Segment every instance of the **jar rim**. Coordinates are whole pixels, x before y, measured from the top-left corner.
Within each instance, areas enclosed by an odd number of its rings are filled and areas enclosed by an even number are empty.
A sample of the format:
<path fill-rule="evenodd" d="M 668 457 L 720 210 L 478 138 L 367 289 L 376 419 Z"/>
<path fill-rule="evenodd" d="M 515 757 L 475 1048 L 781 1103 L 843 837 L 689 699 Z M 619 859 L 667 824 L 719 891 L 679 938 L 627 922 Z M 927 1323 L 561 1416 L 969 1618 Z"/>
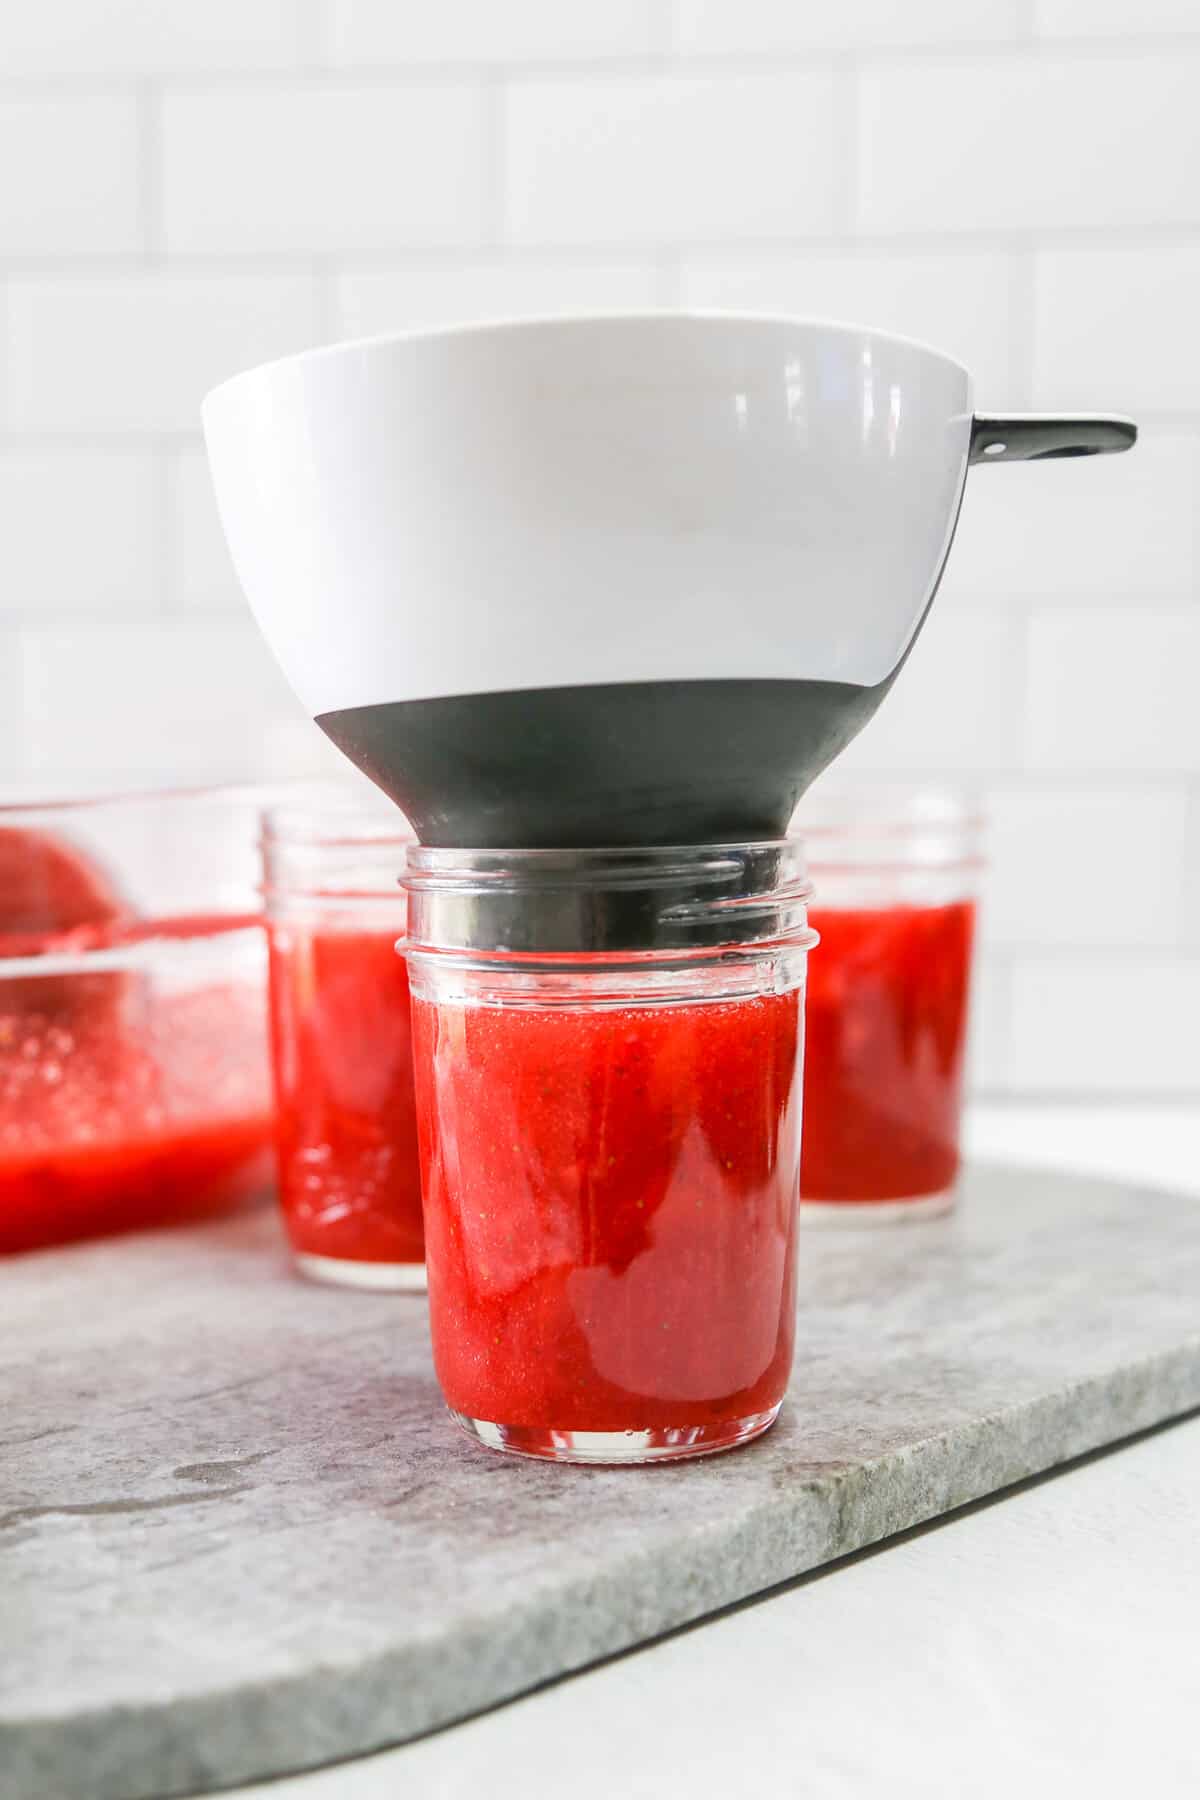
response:
<path fill-rule="evenodd" d="M 410 898 L 408 951 L 540 955 L 613 953 L 702 952 L 800 942 L 807 930 L 807 902 L 811 892 L 802 840 L 792 837 L 734 843 L 651 846 L 541 847 L 537 849 L 409 847 L 403 884 Z"/>
<path fill-rule="evenodd" d="M 508 880 L 515 889 L 608 883 L 636 884 L 651 874 L 665 882 L 685 882 L 706 874 L 716 876 L 739 865 L 736 860 L 788 850 L 806 868 L 803 836 L 796 834 L 781 838 L 690 844 L 518 848 L 512 847 L 459 848 L 422 845 L 413 840 L 408 851 L 403 885 L 410 890 L 457 886 L 474 880 L 499 888 Z"/>

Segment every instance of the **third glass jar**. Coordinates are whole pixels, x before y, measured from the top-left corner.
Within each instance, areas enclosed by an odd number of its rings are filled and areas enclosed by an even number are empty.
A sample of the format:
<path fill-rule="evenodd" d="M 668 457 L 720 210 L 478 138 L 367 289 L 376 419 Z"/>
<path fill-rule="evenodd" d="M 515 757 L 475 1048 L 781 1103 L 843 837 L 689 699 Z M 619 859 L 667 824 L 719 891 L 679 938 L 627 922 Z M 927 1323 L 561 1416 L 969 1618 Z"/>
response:
<path fill-rule="evenodd" d="M 959 1144 L 971 970 L 981 858 L 981 820 L 970 798 L 948 790 L 831 787 L 805 800 L 792 825 L 804 836 L 814 887 L 812 918 L 822 940 L 809 979 L 801 1194 L 806 1214 L 867 1221 L 904 1220 L 947 1211 L 952 1206 L 960 1162 Z"/>

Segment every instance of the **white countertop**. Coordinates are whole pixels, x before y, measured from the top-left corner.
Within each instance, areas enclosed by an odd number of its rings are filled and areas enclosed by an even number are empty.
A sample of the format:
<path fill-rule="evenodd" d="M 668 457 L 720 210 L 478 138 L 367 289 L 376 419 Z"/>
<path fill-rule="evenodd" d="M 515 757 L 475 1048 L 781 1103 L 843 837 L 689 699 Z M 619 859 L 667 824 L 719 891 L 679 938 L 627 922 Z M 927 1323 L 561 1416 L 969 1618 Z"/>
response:
<path fill-rule="evenodd" d="M 323 1771 L 237 1792 L 265 1800 L 539 1800 L 542 1795 L 587 1800 L 705 1800 L 733 1792 L 855 1800 L 886 1790 L 889 1800 L 959 1795 L 975 1800 L 1144 1794 L 1163 1800 L 1200 1792 L 1200 1417 L 1193 1417 L 810 1576 L 737 1610 L 408 1746 Z M 1200 1195 L 1200 1108 L 1114 1106 L 979 1107 L 968 1117 L 967 1142 L 973 1155 L 1138 1178 Z"/>

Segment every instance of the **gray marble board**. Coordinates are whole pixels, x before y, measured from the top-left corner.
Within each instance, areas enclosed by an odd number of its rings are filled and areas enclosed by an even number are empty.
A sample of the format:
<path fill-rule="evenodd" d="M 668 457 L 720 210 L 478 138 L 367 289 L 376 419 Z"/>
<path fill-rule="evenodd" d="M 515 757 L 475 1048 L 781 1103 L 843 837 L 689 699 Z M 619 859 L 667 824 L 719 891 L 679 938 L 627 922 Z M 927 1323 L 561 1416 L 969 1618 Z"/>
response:
<path fill-rule="evenodd" d="M 1200 1405 L 1200 1203 L 1151 1190 L 1040 1173 L 979 1169 L 971 1172 L 957 1217 L 877 1230 L 813 1227 L 805 1233 L 799 1346 L 791 1398 L 775 1431 L 746 1450 L 696 1463 L 609 1471 L 547 1466 L 500 1457 L 460 1439 L 443 1416 L 430 1365 L 422 1300 L 307 1287 L 290 1277 L 270 1214 L 185 1233 L 162 1233 L 25 1257 L 0 1267 L 0 1791 L 6 1800 L 107 1800 L 186 1793 L 360 1753 L 446 1724 L 1096 1447 Z"/>

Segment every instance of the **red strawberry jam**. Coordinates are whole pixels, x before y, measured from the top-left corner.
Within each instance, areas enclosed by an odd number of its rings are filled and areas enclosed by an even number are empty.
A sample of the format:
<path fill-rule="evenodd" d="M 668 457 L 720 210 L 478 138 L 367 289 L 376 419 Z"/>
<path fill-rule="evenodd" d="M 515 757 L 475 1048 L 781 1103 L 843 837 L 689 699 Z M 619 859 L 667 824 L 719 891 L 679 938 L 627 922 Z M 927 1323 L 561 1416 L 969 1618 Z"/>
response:
<path fill-rule="evenodd" d="M 65 840 L 48 833 L 0 826 L 0 959 L 72 954 L 89 947 L 92 935 L 120 925 L 132 916 L 113 883 L 102 869 Z M 0 998 L 3 1013 L 10 1017 L 25 1009 L 50 1016 L 112 1015 L 128 989 L 128 976 L 121 971 L 6 978 Z"/>
<path fill-rule="evenodd" d="M 408 970 L 395 948 L 398 930 L 309 929 L 290 921 L 271 930 L 272 1029 L 278 1117 L 279 1191 L 290 1239 L 300 1254 L 362 1263 L 419 1265 L 425 1260 L 413 1085 Z"/>
<path fill-rule="evenodd" d="M 809 966 L 801 1194 L 808 1200 L 848 1203 L 890 1201 L 942 1194 L 951 1188 L 959 1170 L 959 1129 L 971 951 L 975 912 L 973 901 L 938 906 L 896 906 L 878 909 L 815 908 L 811 917 L 822 941 Z"/>
<path fill-rule="evenodd" d="M 271 1119 L 262 986 L 250 981 L 173 991 L 148 974 L 61 975 L 4 980 L 0 961 L 0 1252 L 24 1250 L 87 1235 L 182 1221 L 233 1207 L 268 1185 Z M 63 998 L 69 988 L 107 980 L 131 983 L 118 1006 Z M 49 991 L 43 1008 L 33 1002 L 38 987 Z M 15 1009 L 7 990 L 20 991 Z"/>
<path fill-rule="evenodd" d="M 451 1409 L 466 1418 L 503 1427 L 513 1446 L 547 1432 L 658 1433 L 699 1442 L 714 1428 L 774 1412 L 788 1379 L 794 1331 L 794 1239 L 800 1123 L 797 1063 L 801 1026 L 800 993 L 665 1006 L 522 1008 L 415 1000 L 413 1014 L 433 1343 L 438 1378 Z"/>
<path fill-rule="evenodd" d="M 0 1252 L 20 1251 L 87 1235 L 191 1218 L 233 1206 L 265 1185 L 271 1119 L 266 1078 L 264 1007 L 259 981 L 183 986 L 167 963 L 95 968 L 88 954 L 117 952 L 145 940 L 167 937 L 210 941 L 258 921 L 220 917 L 163 921 L 137 919 L 103 869 L 64 839 L 49 832 L 0 827 Z"/>
<path fill-rule="evenodd" d="M 0 827 L 0 936 L 65 932 L 82 925 L 106 923 L 124 915 L 126 910 L 113 884 L 100 868 L 63 840 L 49 834 L 14 827 Z"/>

